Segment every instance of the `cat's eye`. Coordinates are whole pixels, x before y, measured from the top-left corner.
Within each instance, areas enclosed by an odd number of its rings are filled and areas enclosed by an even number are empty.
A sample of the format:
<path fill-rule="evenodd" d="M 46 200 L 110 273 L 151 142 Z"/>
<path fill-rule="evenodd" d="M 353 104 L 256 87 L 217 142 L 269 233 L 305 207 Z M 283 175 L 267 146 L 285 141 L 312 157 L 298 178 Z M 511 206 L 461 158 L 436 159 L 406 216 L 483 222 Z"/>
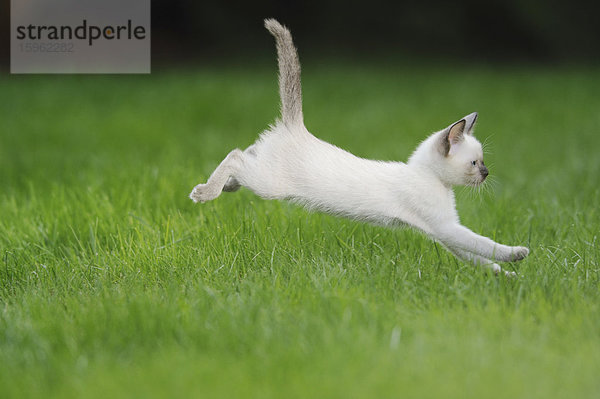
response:
<path fill-rule="evenodd" d="M 474 167 L 476 165 L 477 161 L 475 160 L 476 161 L 472 161 L 471 163 Z"/>

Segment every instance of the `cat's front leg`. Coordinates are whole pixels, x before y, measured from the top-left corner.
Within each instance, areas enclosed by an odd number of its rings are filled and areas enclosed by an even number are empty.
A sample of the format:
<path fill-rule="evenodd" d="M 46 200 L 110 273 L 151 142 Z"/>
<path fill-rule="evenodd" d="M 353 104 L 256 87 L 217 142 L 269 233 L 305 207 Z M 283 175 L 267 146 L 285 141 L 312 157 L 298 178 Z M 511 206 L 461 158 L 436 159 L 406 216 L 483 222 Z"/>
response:
<path fill-rule="evenodd" d="M 510 277 L 516 277 L 516 273 L 507 271 L 502 269 L 499 265 L 495 263 L 491 260 L 464 250 L 456 248 L 446 247 L 452 253 L 458 258 L 471 263 L 477 266 L 488 268 L 492 271 L 497 275 L 504 271 L 505 276 Z"/>
<path fill-rule="evenodd" d="M 507 262 L 523 260 L 529 253 L 529 249 L 521 246 L 508 246 L 497 243 L 486 237 L 477 234 L 465 227 L 457 223 L 447 223 L 433 229 L 433 236 L 448 247 L 466 251 L 484 258 Z"/>

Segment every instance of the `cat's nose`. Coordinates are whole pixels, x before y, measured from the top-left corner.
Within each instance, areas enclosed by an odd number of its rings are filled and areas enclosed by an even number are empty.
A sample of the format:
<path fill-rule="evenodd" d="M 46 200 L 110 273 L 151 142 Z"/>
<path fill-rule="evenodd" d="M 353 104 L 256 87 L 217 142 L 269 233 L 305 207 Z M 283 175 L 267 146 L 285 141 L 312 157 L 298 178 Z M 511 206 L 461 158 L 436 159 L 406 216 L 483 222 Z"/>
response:
<path fill-rule="evenodd" d="M 482 176 L 484 179 L 489 175 L 489 171 L 488 171 L 487 167 L 483 166 L 484 167 L 480 168 L 480 172 Z"/>

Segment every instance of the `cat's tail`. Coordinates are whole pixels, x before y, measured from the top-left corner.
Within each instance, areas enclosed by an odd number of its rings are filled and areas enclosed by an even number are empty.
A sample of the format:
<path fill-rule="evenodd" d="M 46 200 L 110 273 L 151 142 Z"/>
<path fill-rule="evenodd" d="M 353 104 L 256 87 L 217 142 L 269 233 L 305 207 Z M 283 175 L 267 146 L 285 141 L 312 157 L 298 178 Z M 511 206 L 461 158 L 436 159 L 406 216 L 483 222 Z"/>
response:
<path fill-rule="evenodd" d="M 265 28 L 275 37 L 278 57 L 279 73 L 279 85 L 281 104 L 281 113 L 282 121 L 287 125 L 303 125 L 301 82 L 300 77 L 301 70 L 297 51 L 294 45 L 290 31 L 274 19 L 264 19 Z"/>

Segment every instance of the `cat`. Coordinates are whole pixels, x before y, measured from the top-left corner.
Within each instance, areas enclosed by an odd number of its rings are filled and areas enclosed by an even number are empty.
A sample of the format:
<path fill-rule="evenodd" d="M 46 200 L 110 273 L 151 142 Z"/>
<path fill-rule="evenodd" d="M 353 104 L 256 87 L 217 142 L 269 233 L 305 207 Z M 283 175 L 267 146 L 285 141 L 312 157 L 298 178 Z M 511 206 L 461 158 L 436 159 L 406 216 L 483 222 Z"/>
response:
<path fill-rule="evenodd" d="M 299 58 L 289 30 L 274 19 L 265 19 L 265 28 L 275 37 L 278 57 L 281 118 L 260 135 L 256 142 L 245 150 L 236 149 L 230 152 L 211 175 L 206 184 L 198 184 L 189 195 L 194 202 L 205 202 L 217 198 L 222 191 L 231 192 L 245 186 L 264 199 L 284 199 L 303 205 L 307 208 L 390 227 L 408 225 L 423 232 L 444 246 L 458 258 L 490 269 L 497 274 L 503 271 L 494 261 L 515 262 L 526 257 L 530 251 L 526 247 L 502 245 L 475 233 L 460 224 L 452 185 L 476 186 L 483 183 L 489 173 L 484 163 L 482 147 L 473 134 L 478 113 L 470 114 L 442 130 L 432 134 L 417 147 L 406 163 L 377 161 L 360 158 L 312 135 L 305 127 L 303 121 Z M 515 276 L 514 272 L 505 272 L 506 276 Z"/>

